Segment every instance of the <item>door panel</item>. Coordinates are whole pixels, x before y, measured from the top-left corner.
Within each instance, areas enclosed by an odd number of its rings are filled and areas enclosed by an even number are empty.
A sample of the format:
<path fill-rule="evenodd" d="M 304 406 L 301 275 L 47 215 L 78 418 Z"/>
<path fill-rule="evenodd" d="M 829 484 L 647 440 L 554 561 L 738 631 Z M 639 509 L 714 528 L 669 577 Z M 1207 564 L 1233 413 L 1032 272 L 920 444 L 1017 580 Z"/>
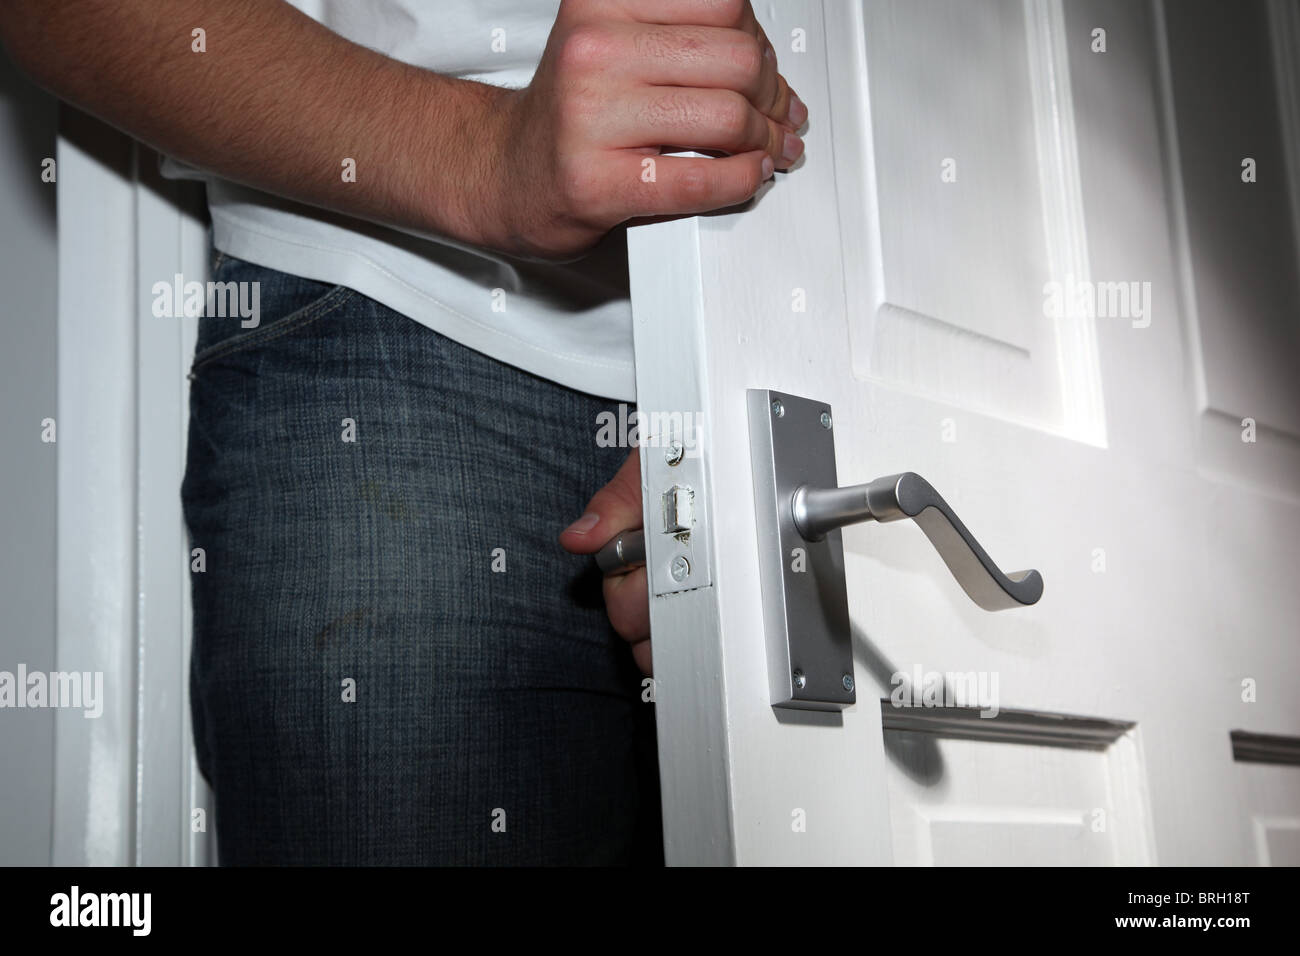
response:
<path fill-rule="evenodd" d="M 1294 370 L 1300 350 L 1300 322 L 1295 321 L 1300 295 L 1300 251 L 1295 228 L 1300 216 L 1300 76 L 1300 11 L 1293 2 L 1242 3 L 1226 18 L 1220 4 L 1197 0 L 1177 5 L 1162 16 L 1162 110 L 1173 199 L 1173 239 L 1179 259 L 1180 299 L 1189 331 L 1188 368 L 1196 388 L 1198 462 L 1205 473 L 1295 499 L 1300 471 L 1300 378 Z M 1243 420 L 1254 422 L 1256 439 L 1243 448 Z"/>
<path fill-rule="evenodd" d="M 898 1 L 846 6 L 857 46 L 839 72 L 858 79 L 844 91 L 842 110 L 866 122 L 843 124 L 836 132 L 842 195 L 852 197 L 840 224 L 850 261 L 847 267 L 854 367 L 860 377 L 946 400 L 962 407 L 1100 443 L 1105 441 L 1093 318 L 1083 314 L 1059 320 L 1044 316 L 1043 284 L 1058 280 L 1065 290 L 1088 279 L 1061 6 L 1005 0 L 979 4 Z"/>
<path fill-rule="evenodd" d="M 898 865 L 1145 865 L 1153 860 L 1153 833 L 1138 732 L 1132 723 L 1017 710 L 980 711 L 988 701 L 969 707 L 898 708 L 894 699 L 881 703 L 889 760 L 894 859 Z M 943 683 L 965 679 L 969 690 L 973 675 L 949 674 Z M 918 674 L 908 676 L 914 687 L 924 679 Z"/>
<path fill-rule="evenodd" d="M 1113 752 L 980 741 L 929 739 L 906 732 L 898 734 L 897 745 L 925 756 L 905 769 L 892 763 L 890 795 L 893 815 L 895 864 L 902 865 L 1022 865 L 1037 866 L 1145 864 L 1150 836 L 1144 803 L 1115 779 L 1137 771 L 1136 748 L 1127 741 Z"/>

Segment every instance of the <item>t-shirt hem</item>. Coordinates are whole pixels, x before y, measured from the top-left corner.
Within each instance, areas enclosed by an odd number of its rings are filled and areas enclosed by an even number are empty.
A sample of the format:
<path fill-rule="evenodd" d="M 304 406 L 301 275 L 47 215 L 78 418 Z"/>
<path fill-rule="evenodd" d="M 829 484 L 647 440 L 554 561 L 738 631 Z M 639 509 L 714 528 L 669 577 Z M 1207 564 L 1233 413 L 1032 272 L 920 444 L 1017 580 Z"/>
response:
<path fill-rule="evenodd" d="M 308 279 L 346 286 L 467 347 L 506 364 L 591 395 L 627 402 L 635 401 L 634 366 L 625 362 L 600 362 L 550 350 L 485 325 L 410 284 L 367 257 L 351 250 L 304 241 L 301 237 L 276 235 L 215 205 L 211 208 L 214 247 L 228 255 Z"/>

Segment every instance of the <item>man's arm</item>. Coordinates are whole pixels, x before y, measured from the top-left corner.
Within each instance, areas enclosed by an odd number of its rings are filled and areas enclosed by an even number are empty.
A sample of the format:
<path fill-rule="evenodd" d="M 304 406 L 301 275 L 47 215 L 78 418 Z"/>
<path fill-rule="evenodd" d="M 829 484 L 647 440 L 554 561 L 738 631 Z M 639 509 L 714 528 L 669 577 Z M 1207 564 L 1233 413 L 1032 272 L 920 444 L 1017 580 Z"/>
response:
<path fill-rule="evenodd" d="M 533 86 L 517 92 L 452 78 L 407 65 L 343 39 L 279 0 L 0 0 L 0 39 L 17 64 L 54 93 L 177 159 L 256 188 L 358 217 L 518 255 L 559 258 L 580 254 L 610 228 L 633 217 L 703 212 L 749 199 L 774 166 L 787 167 L 803 148 L 791 131 L 807 114 L 775 70 L 775 56 L 745 0 L 667 0 L 652 14 L 670 22 L 645 23 L 631 0 L 565 0 Z M 664 144 L 732 153 L 718 160 L 657 156 Z M 205 30 L 206 53 L 192 52 L 192 30 Z M 356 160 L 356 182 L 342 181 L 343 159 Z M 644 157 L 656 156 L 656 175 L 644 177 Z"/>
<path fill-rule="evenodd" d="M 400 63 L 341 38 L 285 3 L 265 0 L 0 0 L 0 38 L 17 64 L 54 93 L 170 155 L 233 180 L 297 200 L 389 224 L 424 229 L 475 243 L 488 241 L 472 208 L 503 148 L 491 138 L 499 131 L 480 120 L 494 111 L 506 91 L 441 76 Z M 191 52 L 191 32 L 205 30 L 207 53 Z M 357 160 L 356 183 L 342 181 L 343 159 Z"/>

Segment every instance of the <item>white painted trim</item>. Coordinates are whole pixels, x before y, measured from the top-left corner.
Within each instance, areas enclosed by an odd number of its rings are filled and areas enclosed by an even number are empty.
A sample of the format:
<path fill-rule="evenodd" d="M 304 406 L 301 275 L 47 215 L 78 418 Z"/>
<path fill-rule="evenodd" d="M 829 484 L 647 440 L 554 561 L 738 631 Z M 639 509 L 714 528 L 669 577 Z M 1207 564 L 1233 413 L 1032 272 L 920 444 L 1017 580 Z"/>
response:
<path fill-rule="evenodd" d="M 1197 410 L 1203 413 L 1210 410 L 1198 304 L 1194 283 L 1179 135 L 1175 105 L 1171 57 L 1164 0 L 1152 0 L 1153 29 L 1155 36 L 1156 70 L 1159 120 L 1171 223 L 1171 240 L 1176 266 L 1176 286 L 1179 298 L 1179 312 L 1183 316 L 1187 331 L 1185 338 L 1191 377 L 1194 384 Z"/>
<path fill-rule="evenodd" d="M 133 147 L 125 138 L 65 109 L 58 146 L 58 419 L 56 667 L 61 671 L 103 672 L 103 715 L 86 720 L 79 710 L 59 710 L 55 730 L 55 794 L 52 862 L 56 865 L 126 865 L 132 861 L 134 695 L 135 559 L 135 331 L 134 244 L 123 239 L 134 234 Z"/>
<path fill-rule="evenodd" d="M 1024 0 L 1028 63 L 1034 112 L 1035 138 L 1039 156 L 1044 233 L 1053 277 L 1070 276 L 1087 285 L 1091 280 L 1074 104 L 1069 62 L 1069 46 L 1062 0 Z M 1095 319 L 1091 316 L 1071 316 L 1055 320 L 1057 352 L 1064 414 L 1061 433 L 1101 448 L 1107 447 L 1106 420 Z"/>
<path fill-rule="evenodd" d="M 1111 814 L 1110 825 L 1120 828 L 1115 846 L 1120 856 L 1114 863 L 1125 866 L 1157 866 L 1157 854 L 1154 820 L 1141 738 L 1141 727 L 1135 727 L 1116 740 L 1107 751 Z"/>
<path fill-rule="evenodd" d="M 731 813 L 730 757 L 716 585 L 651 597 L 650 608 L 654 647 L 655 695 L 666 864 L 672 865 L 731 865 L 737 860 Z M 628 240 L 639 412 L 697 410 L 700 414 L 699 449 L 710 497 L 711 420 L 704 358 L 704 307 L 701 285 L 698 218 L 630 229 Z M 671 540 L 662 535 L 647 534 L 648 566 L 661 566 Z M 643 499 L 648 516 L 656 504 L 648 499 L 647 456 L 659 450 L 648 446 L 641 456 Z M 718 505 L 714 500 L 701 500 L 698 505 L 714 511 Z M 710 551 L 718 555 L 716 539 Z"/>
<path fill-rule="evenodd" d="M 189 706 L 188 670 L 191 628 L 188 536 L 184 525 L 180 499 L 188 426 L 188 369 L 197 333 L 197 319 L 153 317 L 151 310 L 153 283 L 170 282 L 175 274 L 200 283 L 208 280 L 208 234 L 197 208 L 187 211 L 181 204 L 193 185 L 162 181 L 153 167 L 153 153 L 142 152 L 136 196 L 138 499 L 137 652 L 135 861 L 143 865 L 209 862 L 209 837 L 213 831 L 213 807 L 195 764 Z M 207 833 L 192 832 L 191 809 L 204 809 Z"/>
<path fill-rule="evenodd" d="M 136 166 L 154 158 L 111 129 L 72 111 L 65 111 L 58 147 L 59 338 L 57 630 L 57 669 L 104 672 L 104 714 L 94 721 L 76 710 L 57 714 L 52 859 L 56 865 L 203 865 L 212 857 L 211 801 L 194 765 L 187 682 L 190 635 L 188 563 L 180 501 L 188 412 L 187 371 L 197 322 L 153 317 L 151 286 L 178 273 L 206 281 L 206 229 L 197 215 L 177 204 L 182 188 Z M 190 833 L 190 808 L 208 808 L 209 832 Z"/>

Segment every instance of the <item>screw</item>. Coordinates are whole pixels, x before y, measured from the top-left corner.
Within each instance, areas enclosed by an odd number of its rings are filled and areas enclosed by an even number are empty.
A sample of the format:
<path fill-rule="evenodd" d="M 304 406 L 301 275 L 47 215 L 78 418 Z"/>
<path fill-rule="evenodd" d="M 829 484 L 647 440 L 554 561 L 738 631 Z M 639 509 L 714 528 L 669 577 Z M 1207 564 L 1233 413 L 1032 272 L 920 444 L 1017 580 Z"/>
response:
<path fill-rule="evenodd" d="M 807 681 L 806 677 L 801 670 L 795 670 L 793 673 L 793 680 L 796 688 L 801 690 L 805 688 Z"/>
<path fill-rule="evenodd" d="M 845 690 L 851 693 L 854 691 L 855 683 L 852 675 L 845 673 L 842 678 L 842 684 Z"/>
<path fill-rule="evenodd" d="M 777 418 L 783 417 L 785 413 L 784 405 L 779 401 L 774 401 L 772 404 L 772 411 Z"/>
<path fill-rule="evenodd" d="M 672 561 L 670 567 L 670 573 L 674 580 L 681 583 L 690 573 L 690 565 L 688 559 L 683 555 L 677 555 Z"/>
<path fill-rule="evenodd" d="M 672 466 L 676 466 L 683 460 L 684 454 L 684 445 L 679 441 L 672 441 L 665 451 L 665 459 L 668 465 Z"/>
<path fill-rule="evenodd" d="M 823 427 L 828 430 L 832 428 L 832 419 L 830 413 L 827 411 L 823 411 L 820 416 L 820 422 Z"/>

